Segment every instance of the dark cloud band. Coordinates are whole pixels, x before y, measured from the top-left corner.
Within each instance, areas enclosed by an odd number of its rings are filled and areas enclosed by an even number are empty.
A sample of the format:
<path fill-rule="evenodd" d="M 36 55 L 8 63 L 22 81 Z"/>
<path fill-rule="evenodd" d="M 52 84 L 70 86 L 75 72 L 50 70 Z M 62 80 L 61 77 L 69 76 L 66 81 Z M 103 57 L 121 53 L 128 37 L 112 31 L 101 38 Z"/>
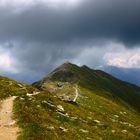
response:
<path fill-rule="evenodd" d="M 97 0 L 92 1 L 90 0 L 84 1 L 75 8 L 69 9 L 70 10 L 65 9 L 61 10 L 62 9 L 57 9 L 51 8 L 46 5 L 37 5 L 31 6 L 24 10 L 20 13 L 12 13 L 12 8 L 6 6 L 6 9 L 1 10 L 0 29 L 0 37 L 5 40 L 10 39 L 15 39 L 43 42 L 50 42 L 48 43 L 55 42 L 66 42 L 71 41 L 77 39 L 81 40 L 86 39 L 99 38 L 115 39 L 123 42 L 127 44 L 135 44 L 139 43 L 140 37 L 140 8 L 139 10 L 140 5 L 140 1 L 136 0 L 130 1 L 132 0 L 122 0 L 124 1 L 119 0 L 115 1 L 109 0 L 103 0 L 105 1 Z M 10 9 L 9 12 L 7 10 L 8 8 Z"/>

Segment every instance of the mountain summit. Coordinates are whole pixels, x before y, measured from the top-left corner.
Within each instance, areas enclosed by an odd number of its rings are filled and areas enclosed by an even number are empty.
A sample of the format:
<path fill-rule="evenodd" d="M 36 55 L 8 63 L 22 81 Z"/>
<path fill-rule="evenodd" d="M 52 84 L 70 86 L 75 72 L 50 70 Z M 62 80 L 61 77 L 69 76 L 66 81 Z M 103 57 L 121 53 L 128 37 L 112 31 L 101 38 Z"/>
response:
<path fill-rule="evenodd" d="M 63 64 L 57 68 L 51 73 L 46 77 L 46 80 L 56 81 L 67 82 L 77 82 L 78 78 L 77 75 L 73 70 L 78 68 L 79 67 L 75 65 L 68 62 Z"/>
<path fill-rule="evenodd" d="M 41 80 L 37 82 L 36 81 L 33 85 L 40 89 L 45 90 L 51 89 L 51 91 L 52 91 L 57 88 L 58 84 L 57 84 L 55 88 L 54 84 L 52 87 L 52 83 L 70 83 L 72 84 L 77 83 L 79 87 L 85 88 L 93 92 L 98 95 L 102 96 L 106 98 L 109 98 L 114 101 L 121 102 L 129 106 L 131 106 L 140 111 L 140 87 L 137 86 L 120 80 L 116 78 L 111 75 L 100 70 L 94 70 L 84 65 L 85 66 L 80 67 L 74 64 L 68 62 L 63 64 L 57 68 L 56 69 Z M 52 89 L 50 88 L 51 86 L 52 88 Z"/>
<path fill-rule="evenodd" d="M 44 88 L 44 84 L 50 82 L 50 81 L 52 82 L 57 81 L 64 82 L 68 82 L 73 83 L 78 82 L 79 79 L 78 78 L 77 72 L 73 71 L 76 69 L 79 69 L 79 67 L 75 65 L 68 62 L 67 62 L 63 64 L 58 67 L 52 72 L 45 77 L 41 80 L 34 83 L 32 84 L 35 86 L 41 89 L 42 89 L 43 86 Z"/>

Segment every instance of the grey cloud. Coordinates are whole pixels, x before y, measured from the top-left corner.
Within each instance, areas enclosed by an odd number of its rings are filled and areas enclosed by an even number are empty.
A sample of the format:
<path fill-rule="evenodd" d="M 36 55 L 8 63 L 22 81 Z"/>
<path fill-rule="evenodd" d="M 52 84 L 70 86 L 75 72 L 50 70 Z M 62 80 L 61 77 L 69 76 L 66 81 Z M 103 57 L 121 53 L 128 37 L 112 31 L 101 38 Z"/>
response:
<path fill-rule="evenodd" d="M 1 13 L 0 28 L 0 37 L 6 40 L 11 39 L 30 40 L 44 42 L 69 42 L 76 39 L 79 40 L 96 38 L 98 39 L 105 38 L 114 39 L 123 42 L 127 44 L 135 44 L 139 43 L 140 33 L 140 18 L 139 20 L 140 12 L 139 8 L 140 4 L 140 1 L 136 0 L 119 0 L 115 1 L 109 0 L 103 0 L 105 1 L 97 0 L 92 1 L 90 0 L 86 0 L 77 7 L 69 10 L 65 9 L 54 9 L 47 6 L 41 5 L 35 5 L 18 14 L 14 14 L 8 13 L 5 8 Z"/>
<path fill-rule="evenodd" d="M 39 77 L 51 71 L 55 67 L 64 62 L 68 60 L 73 62 L 82 64 L 85 63 L 97 67 L 104 63 L 101 58 L 106 50 L 107 42 L 110 41 L 120 42 L 124 43 L 126 47 L 132 47 L 132 48 L 140 43 L 140 1 L 138 0 L 98 0 L 83 0 L 78 6 L 70 8 L 61 8 L 55 9 L 41 3 L 26 8 L 18 13 L 16 10 L 16 13 L 12 7 L 6 7 L 0 8 L 0 42 L 6 49 L 10 51 L 13 57 L 18 61 L 16 66 L 20 71 L 24 77 L 29 77 L 26 75 L 32 75 L 28 78 L 35 79 L 32 77 Z M 87 52 L 86 57 L 80 55 L 86 50 L 91 50 L 92 53 L 88 56 Z M 101 47 L 101 51 L 97 51 L 98 48 L 92 49 L 93 46 Z M 2 44 L 6 43 L 6 45 Z M 32 76 L 37 75 L 39 76 Z"/>
<path fill-rule="evenodd" d="M 18 59 L 17 66 L 20 71 L 28 73 L 29 72 L 37 74 L 38 73 L 47 73 L 52 70 L 53 70 L 53 68 L 66 61 L 71 60 L 77 56 L 82 50 L 82 48 L 77 46 L 73 49 L 70 49 L 73 47 L 70 45 L 66 45 L 68 46 L 61 44 L 57 44 L 57 47 L 56 44 L 36 43 L 31 42 L 29 43 L 17 43 L 16 41 L 16 43 L 11 46 L 13 46 L 11 49 L 11 54 L 15 56 L 14 57 Z"/>
<path fill-rule="evenodd" d="M 124 81 L 127 81 L 136 85 L 140 86 L 140 70 L 138 67 L 137 69 L 135 68 L 125 69 L 127 68 L 122 68 L 107 66 L 106 66 L 101 69 L 111 74 L 120 79 Z"/>

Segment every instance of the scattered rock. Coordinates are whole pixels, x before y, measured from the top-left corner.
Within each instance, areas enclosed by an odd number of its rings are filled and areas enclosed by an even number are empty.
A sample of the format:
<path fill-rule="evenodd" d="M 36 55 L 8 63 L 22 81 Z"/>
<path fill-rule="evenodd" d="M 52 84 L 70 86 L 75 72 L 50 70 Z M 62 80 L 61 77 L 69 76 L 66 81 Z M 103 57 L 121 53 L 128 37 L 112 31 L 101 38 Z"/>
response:
<path fill-rule="evenodd" d="M 58 97 L 54 95 L 53 97 L 56 98 Z"/>
<path fill-rule="evenodd" d="M 56 112 L 62 116 L 66 117 L 70 117 L 69 116 L 67 113 L 65 114 L 61 112 Z"/>
<path fill-rule="evenodd" d="M 120 121 L 120 123 L 124 125 L 128 125 L 129 123 L 128 122 L 124 122 Z"/>
<path fill-rule="evenodd" d="M 64 112 L 65 111 L 63 107 L 61 105 L 57 105 L 57 111 L 62 112 Z"/>
<path fill-rule="evenodd" d="M 92 121 L 98 124 L 100 124 L 100 121 L 96 120 L 94 120 Z"/>
<path fill-rule="evenodd" d="M 127 122 L 124 122 L 120 121 L 120 123 L 124 125 L 129 125 L 127 126 L 135 128 L 135 126 L 134 125 Z"/>
<path fill-rule="evenodd" d="M 132 128 L 136 127 L 134 125 L 129 123 L 129 125 L 128 123 L 129 127 L 134 127 Z"/>
<path fill-rule="evenodd" d="M 42 106 L 38 105 L 37 104 L 37 108 L 40 108 Z"/>
<path fill-rule="evenodd" d="M 52 130 L 56 129 L 52 126 L 48 126 L 47 129 Z"/>
<path fill-rule="evenodd" d="M 48 102 L 44 100 L 44 101 L 41 102 L 47 104 Z"/>
<path fill-rule="evenodd" d="M 48 101 L 47 104 L 48 105 L 51 107 L 55 107 L 56 106 L 51 103 L 53 102 Z"/>
<path fill-rule="evenodd" d="M 24 100 L 24 98 L 20 97 L 20 100 Z"/>
<path fill-rule="evenodd" d="M 86 117 L 90 120 L 92 120 L 92 117 Z"/>
<path fill-rule="evenodd" d="M 113 133 L 117 132 L 115 130 L 111 130 L 112 134 Z"/>
<path fill-rule="evenodd" d="M 125 115 L 128 113 L 126 112 L 120 112 L 120 114 Z"/>
<path fill-rule="evenodd" d="M 88 140 L 92 140 L 92 138 L 87 137 L 86 139 Z"/>
<path fill-rule="evenodd" d="M 89 131 L 88 130 L 80 129 L 79 131 L 83 133 L 88 133 Z"/>
<path fill-rule="evenodd" d="M 115 118 L 119 118 L 119 116 L 118 115 L 114 115 Z"/>
<path fill-rule="evenodd" d="M 123 112 L 120 112 L 121 115 L 123 115 Z"/>
<path fill-rule="evenodd" d="M 71 117 L 72 120 L 77 120 L 79 118 L 77 117 Z"/>
<path fill-rule="evenodd" d="M 87 121 L 82 119 L 81 120 L 82 122 L 87 123 Z"/>
<path fill-rule="evenodd" d="M 58 128 L 64 132 L 67 132 L 69 130 L 64 128 L 64 127 L 60 127 Z"/>
<path fill-rule="evenodd" d="M 31 99 L 33 98 L 28 98 L 29 101 L 33 100 Z"/>
<path fill-rule="evenodd" d="M 19 84 L 16 84 L 21 88 L 23 88 L 23 85 Z"/>
<path fill-rule="evenodd" d="M 64 84 L 60 82 L 58 83 L 57 84 L 57 85 L 59 88 L 63 86 Z"/>
<path fill-rule="evenodd" d="M 32 94 L 27 93 L 26 95 L 30 97 L 30 96 L 34 95 Z"/>
<path fill-rule="evenodd" d="M 122 133 L 126 134 L 127 132 L 127 130 L 122 130 Z"/>
<path fill-rule="evenodd" d="M 20 88 L 26 90 L 26 87 L 21 84 L 17 84 Z"/>
<path fill-rule="evenodd" d="M 33 91 L 33 95 L 37 95 L 41 93 L 40 92 Z"/>

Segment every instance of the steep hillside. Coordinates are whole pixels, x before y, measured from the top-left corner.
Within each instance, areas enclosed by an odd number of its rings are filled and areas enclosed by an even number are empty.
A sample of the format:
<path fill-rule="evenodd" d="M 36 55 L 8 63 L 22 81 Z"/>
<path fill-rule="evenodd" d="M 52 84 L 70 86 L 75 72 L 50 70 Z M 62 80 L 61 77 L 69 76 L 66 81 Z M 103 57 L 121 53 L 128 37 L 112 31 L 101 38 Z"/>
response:
<path fill-rule="evenodd" d="M 122 81 L 104 72 L 99 70 L 95 70 L 91 69 L 86 66 L 79 67 L 73 64 L 69 63 L 65 63 L 56 69 L 46 77 L 44 78 L 40 81 L 33 84 L 35 86 L 41 89 L 46 90 L 51 89 L 52 86 L 53 91 L 55 88 L 51 85 L 53 85 L 52 82 L 54 83 L 58 83 L 60 82 L 65 83 L 67 82 L 73 84 L 71 83 L 76 83 L 81 87 L 85 88 L 89 90 L 95 94 L 100 95 L 104 97 L 109 98 L 114 101 L 123 103 L 129 106 L 129 105 L 140 111 L 140 87 L 138 87 L 129 83 Z M 56 84 L 57 85 L 56 88 L 59 87 L 59 83 L 58 85 Z"/>

